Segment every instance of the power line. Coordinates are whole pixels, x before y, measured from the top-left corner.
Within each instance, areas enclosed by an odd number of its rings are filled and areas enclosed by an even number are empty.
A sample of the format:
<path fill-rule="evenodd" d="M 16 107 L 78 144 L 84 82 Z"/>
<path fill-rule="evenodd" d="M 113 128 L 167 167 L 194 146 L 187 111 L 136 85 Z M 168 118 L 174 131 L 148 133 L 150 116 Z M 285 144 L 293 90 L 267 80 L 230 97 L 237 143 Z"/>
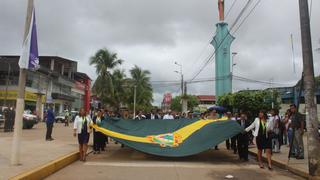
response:
<path fill-rule="evenodd" d="M 191 80 L 191 81 L 195 79 L 202 71 L 207 65 L 211 60 L 211 58 L 215 55 L 216 49 L 207 59 L 205 63 L 200 69 L 194 76 Z M 220 44 L 222 44 L 221 42 Z"/>
<path fill-rule="evenodd" d="M 238 27 L 233 33 L 234 35 L 236 33 L 246 20 L 254 11 L 259 4 L 260 4 L 261 0 L 258 0 L 251 10 L 250 11 L 240 23 L 240 25 Z"/>
<path fill-rule="evenodd" d="M 211 41 L 210 39 L 209 42 L 208 41 L 202 49 L 200 55 L 195 59 L 197 59 L 194 63 L 194 65 L 197 61 L 198 63 L 198 61 L 206 48 L 207 48 Z M 232 10 L 235 5 L 237 1 L 235 0 L 234 0 L 231 6 L 227 12 L 226 16 L 225 17 L 226 20 L 228 16 Z M 210 54 L 209 56 L 211 56 Z"/>
<path fill-rule="evenodd" d="M 235 0 L 234 0 L 231 6 L 227 12 L 226 16 L 225 17 L 226 20 L 228 16 L 233 8 L 237 1 Z"/>
<path fill-rule="evenodd" d="M 246 82 L 250 82 L 264 84 L 271 85 L 269 84 L 278 85 L 284 85 L 289 86 L 290 84 L 279 82 L 274 82 L 266 81 L 251 79 L 239 76 L 234 76 L 236 75 L 232 76 L 235 77 L 235 80 L 245 81 Z"/>
<path fill-rule="evenodd" d="M 208 64 L 215 55 L 216 52 L 220 47 L 229 34 L 227 34 L 215 50 L 209 57 L 206 61 L 205 63 L 200 69 L 194 76 L 191 80 L 191 81 L 195 79 L 203 70 Z M 233 34 L 235 34 L 240 28 L 251 14 L 253 13 L 254 9 L 258 6 L 261 1 L 262 0 L 258 0 L 254 6 L 246 16 L 240 23 L 240 24 L 234 32 Z M 238 16 L 230 29 L 231 32 L 233 28 L 237 23 L 238 22 L 245 11 L 249 6 L 251 4 L 252 0 L 248 0 L 247 4 L 245 5 Z"/>
<path fill-rule="evenodd" d="M 233 28 L 237 23 L 240 19 L 246 10 L 250 5 L 252 1 L 253 0 L 248 0 L 244 7 L 242 9 L 232 25 L 230 27 L 230 32 L 232 28 L 233 30 Z"/>

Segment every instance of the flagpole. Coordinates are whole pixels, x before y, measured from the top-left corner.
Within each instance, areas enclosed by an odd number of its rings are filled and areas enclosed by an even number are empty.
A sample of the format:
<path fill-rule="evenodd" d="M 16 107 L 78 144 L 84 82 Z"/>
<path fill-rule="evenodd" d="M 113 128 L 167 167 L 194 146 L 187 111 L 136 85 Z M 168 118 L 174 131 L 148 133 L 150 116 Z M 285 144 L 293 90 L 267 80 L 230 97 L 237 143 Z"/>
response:
<path fill-rule="evenodd" d="M 11 158 L 11 164 L 14 165 L 19 165 L 20 163 L 20 149 L 22 132 L 23 120 L 24 105 L 25 91 L 26 78 L 27 74 L 27 70 L 22 68 L 20 68 L 19 76 L 18 91 L 16 103 L 16 112 L 14 128 L 14 132 L 12 145 Z M 29 32 L 30 26 L 33 26 L 29 23 L 31 22 L 33 8 L 34 0 L 28 0 L 27 13 L 25 25 L 25 28 L 23 41 L 25 40 Z"/>

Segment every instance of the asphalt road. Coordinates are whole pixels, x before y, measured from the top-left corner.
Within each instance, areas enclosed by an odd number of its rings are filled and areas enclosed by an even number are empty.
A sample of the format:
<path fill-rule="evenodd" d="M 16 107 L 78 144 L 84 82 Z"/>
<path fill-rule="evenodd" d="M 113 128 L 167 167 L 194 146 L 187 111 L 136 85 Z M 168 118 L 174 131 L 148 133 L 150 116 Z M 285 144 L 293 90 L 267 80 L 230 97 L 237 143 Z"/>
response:
<path fill-rule="evenodd" d="M 142 153 L 126 147 L 121 149 L 118 145 L 113 144 L 108 147 L 107 151 L 100 154 L 89 154 L 86 162 L 82 162 L 78 161 L 50 176 L 46 179 L 51 180 L 67 179 L 70 180 L 75 179 L 80 180 L 85 179 L 124 180 L 192 180 L 227 179 L 226 175 L 232 175 L 234 179 L 238 179 L 253 180 L 257 179 L 262 180 L 276 180 L 303 179 L 283 170 L 275 167 L 271 172 L 266 168 L 261 170 L 256 163 L 255 158 L 251 158 L 249 162 L 240 162 L 237 156 L 231 153 L 232 152 L 222 148 L 219 150 L 210 150 L 200 154 L 188 157 L 180 158 L 168 158 L 155 156 Z"/>

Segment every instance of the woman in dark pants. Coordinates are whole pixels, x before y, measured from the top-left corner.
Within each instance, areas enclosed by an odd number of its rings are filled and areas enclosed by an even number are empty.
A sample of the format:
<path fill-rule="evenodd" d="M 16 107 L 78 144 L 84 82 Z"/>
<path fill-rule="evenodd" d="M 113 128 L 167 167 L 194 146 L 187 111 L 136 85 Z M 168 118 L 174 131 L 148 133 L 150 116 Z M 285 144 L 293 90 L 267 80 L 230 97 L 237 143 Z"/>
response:
<path fill-rule="evenodd" d="M 93 130 L 93 144 L 94 154 L 98 153 L 98 155 L 103 148 L 103 141 L 104 135 L 100 132 L 94 129 Z M 97 113 L 97 115 L 93 117 L 93 123 L 97 125 L 100 125 L 101 123 L 102 117 L 103 119 L 102 112 L 99 110 Z"/>
<path fill-rule="evenodd" d="M 85 111 L 83 107 L 82 109 L 81 107 L 79 115 L 75 118 L 74 125 L 74 137 L 78 136 L 79 149 L 80 155 L 80 161 L 86 161 L 86 154 L 88 147 L 88 143 L 90 135 L 91 129 L 90 124 L 91 126 L 92 121 Z"/>
<path fill-rule="evenodd" d="M 244 130 L 247 132 L 254 129 L 253 134 L 256 138 L 256 142 L 258 151 L 258 159 L 260 168 L 264 168 L 262 161 L 262 150 L 265 150 L 266 152 L 268 162 L 268 166 L 269 170 L 272 170 L 271 157 L 272 141 L 272 137 L 270 136 L 272 127 L 273 127 L 272 123 L 267 121 L 267 115 L 265 111 L 260 111 L 259 113 L 259 117 L 257 117 L 253 123 L 248 127 Z"/>

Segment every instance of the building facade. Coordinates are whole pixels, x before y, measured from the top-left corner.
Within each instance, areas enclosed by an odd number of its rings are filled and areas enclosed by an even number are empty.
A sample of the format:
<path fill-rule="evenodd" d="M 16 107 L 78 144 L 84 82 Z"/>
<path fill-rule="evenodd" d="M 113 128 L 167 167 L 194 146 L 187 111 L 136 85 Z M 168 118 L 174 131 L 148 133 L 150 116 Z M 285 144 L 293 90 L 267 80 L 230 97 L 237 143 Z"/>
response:
<path fill-rule="evenodd" d="M 40 56 L 39 59 L 40 65 L 40 69 L 36 71 L 28 71 L 27 74 L 25 96 L 25 109 L 27 109 L 37 113 L 43 119 L 43 112 L 48 106 L 48 104 L 53 104 L 55 113 L 58 114 L 62 113 L 66 110 L 78 110 L 82 107 L 90 108 L 85 106 L 90 102 L 90 78 L 84 73 L 77 72 L 77 62 L 72 60 L 56 56 Z M 0 68 L 0 106 L 15 106 L 18 88 L 19 74 L 19 65 L 18 67 L 19 56 L 0 56 L 0 61 L 2 65 Z"/>

